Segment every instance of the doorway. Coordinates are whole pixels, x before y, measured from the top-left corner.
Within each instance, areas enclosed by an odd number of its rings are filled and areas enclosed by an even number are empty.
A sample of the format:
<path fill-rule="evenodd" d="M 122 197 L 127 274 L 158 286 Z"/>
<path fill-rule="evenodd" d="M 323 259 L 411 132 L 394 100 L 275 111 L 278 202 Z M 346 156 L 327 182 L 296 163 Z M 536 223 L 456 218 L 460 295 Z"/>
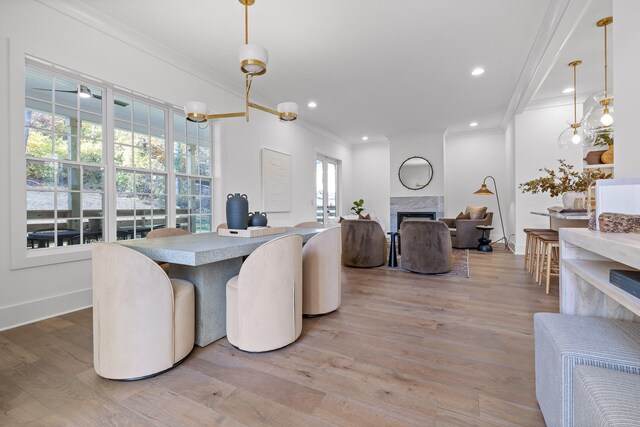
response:
<path fill-rule="evenodd" d="M 339 182 L 339 174 L 338 161 L 334 159 L 320 155 L 318 155 L 316 162 L 316 218 L 317 222 L 321 222 L 325 225 L 337 217 L 339 196 L 338 194 Z"/>

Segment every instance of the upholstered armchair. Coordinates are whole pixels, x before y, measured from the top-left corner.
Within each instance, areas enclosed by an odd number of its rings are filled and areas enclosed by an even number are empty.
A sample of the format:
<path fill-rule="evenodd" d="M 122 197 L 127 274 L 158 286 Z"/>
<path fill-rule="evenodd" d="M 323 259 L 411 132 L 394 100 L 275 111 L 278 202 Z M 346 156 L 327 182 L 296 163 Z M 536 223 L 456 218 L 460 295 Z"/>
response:
<path fill-rule="evenodd" d="M 176 366 L 190 353 L 194 345 L 195 325 L 195 294 L 193 284 L 185 280 L 170 279 L 154 261 L 139 252 L 121 245 L 110 243 L 95 243 L 92 250 L 93 322 L 94 370 L 103 378 L 123 380 L 139 379 L 155 375 Z"/>
<path fill-rule="evenodd" d="M 403 251 L 401 261 L 401 268 L 414 272 L 428 274 L 444 273 L 452 270 L 452 248 L 450 232 L 446 224 L 440 221 L 430 221 L 406 219 L 401 222 L 400 232 L 402 239 Z"/>
<path fill-rule="evenodd" d="M 341 225 L 342 249 L 342 263 L 347 266 L 356 267 L 375 267 L 383 265 L 386 260 L 387 240 L 384 232 L 381 226 L 378 222 L 371 220 L 342 220 Z"/>
<path fill-rule="evenodd" d="M 492 225 L 493 213 L 487 211 L 481 219 L 445 218 L 441 219 L 449 228 L 451 236 L 452 246 L 455 248 L 476 248 L 482 235 L 482 230 L 475 229 L 477 225 Z M 491 232 L 487 232 L 487 236 L 489 236 Z"/>

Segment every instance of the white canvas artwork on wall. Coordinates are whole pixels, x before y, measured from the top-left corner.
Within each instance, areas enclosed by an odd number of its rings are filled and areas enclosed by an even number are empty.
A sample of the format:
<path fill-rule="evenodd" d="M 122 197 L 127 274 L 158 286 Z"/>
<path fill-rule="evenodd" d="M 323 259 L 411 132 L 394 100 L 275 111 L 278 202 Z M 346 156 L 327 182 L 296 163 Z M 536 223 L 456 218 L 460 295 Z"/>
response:
<path fill-rule="evenodd" d="M 289 155 L 265 148 L 262 148 L 261 153 L 263 210 L 268 213 L 275 212 L 290 212 L 292 207 L 291 196 L 291 158 Z"/>

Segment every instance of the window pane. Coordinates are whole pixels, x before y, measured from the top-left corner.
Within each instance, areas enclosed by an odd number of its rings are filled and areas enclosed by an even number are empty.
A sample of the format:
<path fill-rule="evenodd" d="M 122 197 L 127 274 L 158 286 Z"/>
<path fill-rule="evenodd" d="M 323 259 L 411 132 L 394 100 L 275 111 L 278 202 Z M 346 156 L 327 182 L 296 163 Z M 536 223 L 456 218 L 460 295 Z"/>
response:
<path fill-rule="evenodd" d="M 150 154 L 148 148 L 144 148 L 134 147 L 134 167 L 144 169 L 149 169 L 150 163 Z"/>
<path fill-rule="evenodd" d="M 26 197 L 27 209 L 27 218 L 54 218 L 55 194 L 53 191 L 27 191 Z"/>
<path fill-rule="evenodd" d="M 76 218 L 81 216 L 81 196 L 80 192 L 56 192 L 56 198 L 57 218 Z"/>
<path fill-rule="evenodd" d="M 135 173 L 135 190 L 137 193 L 150 194 L 151 192 L 151 174 Z"/>
<path fill-rule="evenodd" d="M 81 187 L 81 176 L 80 167 L 60 164 L 58 170 L 57 185 L 58 189 L 71 190 L 78 191 Z"/>
<path fill-rule="evenodd" d="M 187 151 L 187 173 L 197 175 L 199 171 L 198 168 L 198 146 L 189 144 L 187 146 L 188 153 Z"/>
<path fill-rule="evenodd" d="M 53 100 L 53 80 L 52 76 L 27 68 L 25 71 L 25 93 L 26 97 L 37 99 L 51 103 Z"/>
<path fill-rule="evenodd" d="M 199 162 L 198 166 L 199 168 L 198 174 L 205 176 L 211 176 L 210 157 L 210 148 L 201 146 L 198 148 L 199 154 Z"/>
<path fill-rule="evenodd" d="M 127 122 L 131 122 L 132 118 L 132 100 L 128 98 L 121 95 L 115 94 L 114 97 L 114 112 L 116 121 L 121 120 Z"/>
<path fill-rule="evenodd" d="M 200 213 L 204 214 L 211 213 L 211 198 L 209 197 L 201 197 L 200 200 Z"/>
<path fill-rule="evenodd" d="M 92 86 L 85 86 L 90 92 L 91 96 L 87 98 L 80 97 L 80 110 L 86 111 L 98 114 L 102 114 L 102 100 L 103 94 L 102 90 L 96 87 Z"/>
<path fill-rule="evenodd" d="M 118 144 L 127 145 L 133 145 L 133 135 L 130 129 L 127 129 L 125 124 L 116 123 L 116 127 L 114 129 L 114 143 Z"/>
<path fill-rule="evenodd" d="M 133 147 L 125 145 L 115 144 L 114 149 L 114 159 L 116 166 L 129 167 L 133 167 Z"/>
<path fill-rule="evenodd" d="M 181 177 L 177 177 L 176 180 L 176 194 L 181 195 L 188 195 L 189 193 L 189 180 L 186 178 Z"/>
<path fill-rule="evenodd" d="M 165 130 L 165 110 L 155 107 L 150 107 L 150 127 Z"/>
<path fill-rule="evenodd" d="M 27 188 L 44 189 L 54 189 L 55 169 L 55 163 L 34 162 L 28 161 L 26 165 L 26 178 Z"/>
<path fill-rule="evenodd" d="M 42 129 L 53 130 L 53 116 L 51 113 L 51 104 L 42 104 L 38 106 L 43 108 L 36 108 L 35 106 L 25 109 L 25 126 Z"/>
<path fill-rule="evenodd" d="M 74 108 L 78 107 L 77 106 L 77 102 L 78 84 L 61 78 L 55 78 L 55 86 L 54 99 L 56 104 Z"/>
<path fill-rule="evenodd" d="M 151 168 L 157 170 L 165 170 L 165 140 L 161 138 L 153 137 L 151 139 L 151 150 L 150 154 Z"/>
<path fill-rule="evenodd" d="M 187 137 L 190 138 L 197 139 L 198 135 L 198 123 L 190 121 L 186 121 L 187 133 Z"/>
<path fill-rule="evenodd" d="M 99 193 L 84 193 L 82 200 L 82 207 L 83 211 L 82 216 L 86 218 L 91 217 L 103 217 L 103 194 Z"/>
<path fill-rule="evenodd" d="M 104 191 L 104 187 L 103 178 L 104 173 L 103 169 L 85 167 L 83 170 L 83 190 L 88 191 L 96 191 L 100 192 Z"/>
<path fill-rule="evenodd" d="M 127 171 L 116 171 L 116 191 L 120 193 L 120 192 L 133 193 L 134 191 L 134 173 Z"/>
<path fill-rule="evenodd" d="M 176 141 L 183 142 L 185 141 L 186 125 L 186 120 L 184 116 L 178 114 L 174 114 L 173 129 L 174 134 L 174 138 Z"/>
<path fill-rule="evenodd" d="M 211 196 L 212 192 L 211 191 L 211 180 L 206 179 L 202 179 L 200 182 L 201 190 L 201 195 L 206 196 Z"/>
<path fill-rule="evenodd" d="M 146 126 L 150 125 L 149 124 L 149 107 L 142 103 L 138 102 L 134 102 L 134 106 L 133 113 L 134 123 Z"/>
<path fill-rule="evenodd" d="M 156 175 L 154 174 L 152 179 L 153 183 L 153 193 L 157 195 L 165 195 L 166 193 L 166 185 L 167 179 L 165 175 Z"/>
<path fill-rule="evenodd" d="M 54 157 L 61 160 L 71 160 L 76 161 L 78 149 L 77 144 L 77 138 L 74 136 L 55 134 L 55 153 Z"/>
<path fill-rule="evenodd" d="M 174 146 L 174 166 L 175 172 L 182 173 L 186 173 L 186 144 L 176 142 Z"/>
<path fill-rule="evenodd" d="M 53 157 L 53 132 L 27 128 L 25 129 L 26 139 L 26 155 L 31 157 L 44 158 L 49 158 Z"/>

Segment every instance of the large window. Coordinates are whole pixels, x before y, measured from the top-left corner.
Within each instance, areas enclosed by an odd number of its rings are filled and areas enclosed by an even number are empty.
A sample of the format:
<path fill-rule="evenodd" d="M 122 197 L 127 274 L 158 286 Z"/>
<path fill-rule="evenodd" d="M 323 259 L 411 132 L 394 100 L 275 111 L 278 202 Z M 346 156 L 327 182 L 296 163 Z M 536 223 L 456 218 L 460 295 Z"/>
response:
<path fill-rule="evenodd" d="M 117 94 L 114 99 L 114 161 L 116 168 L 117 216 L 117 235 L 119 239 L 144 237 L 150 230 L 167 226 L 167 205 L 166 144 L 167 125 L 166 120 L 167 110 L 132 98 Z"/>
<path fill-rule="evenodd" d="M 168 105 L 113 91 L 108 85 L 93 84 L 43 67 L 27 64 L 25 72 L 25 97 L 24 140 L 26 167 L 27 250 L 86 244 L 113 236 L 119 239 L 141 238 L 154 228 L 177 226 L 195 232 L 210 231 L 212 220 L 212 128 L 185 121 L 184 115 Z M 172 207 L 166 208 L 170 200 L 176 200 Z M 109 140 L 104 140 L 103 135 L 109 135 Z M 173 166 L 167 163 L 173 157 Z"/>
<path fill-rule="evenodd" d="M 103 119 L 102 88 L 84 85 L 75 81 L 27 68 L 25 74 L 25 122 L 24 139 L 26 162 L 27 249 L 80 244 L 103 239 L 104 201 L 104 175 L 102 135 Z"/>
<path fill-rule="evenodd" d="M 212 194 L 211 163 L 212 132 L 210 126 L 203 127 L 193 122 L 186 121 L 184 114 L 174 113 L 173 120 L 174 150 L 174 168 L 176 175 L 175 182 L 176 204 L 175 208 L 176 216 L 176 224 L 193 232 L 211 231 Z"/>

